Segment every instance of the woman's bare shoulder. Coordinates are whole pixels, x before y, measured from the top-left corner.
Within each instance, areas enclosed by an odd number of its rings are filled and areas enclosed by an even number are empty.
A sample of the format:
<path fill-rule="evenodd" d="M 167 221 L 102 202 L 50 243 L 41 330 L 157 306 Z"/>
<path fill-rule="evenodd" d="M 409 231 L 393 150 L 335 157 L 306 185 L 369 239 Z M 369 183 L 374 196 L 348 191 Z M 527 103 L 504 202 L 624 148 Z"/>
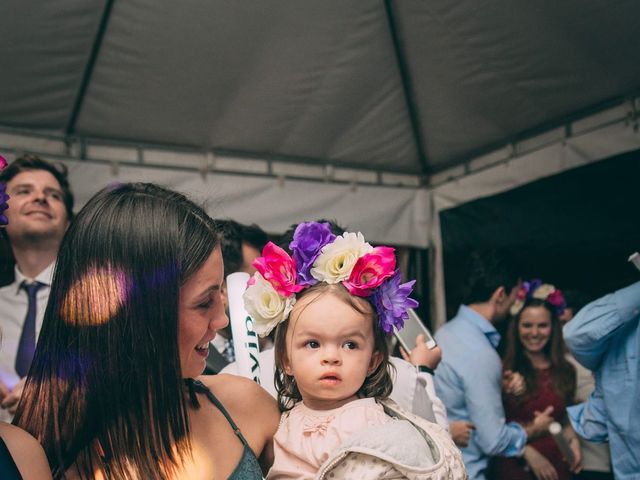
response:
<path fill-rule="evenodd" d="M 202 376 L 198 378 L 205 386 L 207 386 L 226 408 L 241 415 L 254 415 L 267 417 L 274 416 L 279 418 L 279 411 L 275 399 L 264 389 L 253 381 L 247 378 L 235 375 L 223 374 L 208 376 Z"/>
<path fill-rule="evenodd" d="M 35 438 L 25 431 L 15 426 L 0 421 L 0 436 L 6 445 L 18 469 L 25 480 L 36 479 L 46 480 L 51 478 L 51 472 L 44 451 L 41 446 Z"/>

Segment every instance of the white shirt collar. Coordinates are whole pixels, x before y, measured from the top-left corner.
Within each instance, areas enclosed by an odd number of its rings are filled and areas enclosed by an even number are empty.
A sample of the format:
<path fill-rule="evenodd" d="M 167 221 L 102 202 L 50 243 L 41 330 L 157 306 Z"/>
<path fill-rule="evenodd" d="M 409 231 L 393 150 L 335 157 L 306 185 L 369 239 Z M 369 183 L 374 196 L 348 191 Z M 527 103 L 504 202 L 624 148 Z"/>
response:
<path fill-rule="evenodd" d="M 19 289 L 21 284 L 26 280 L 28 282 L 33 282 L 34 280 L 44 284 L 50 287 L 52 282 L 53 275 L 56 264 L 55 260 L 34 278 L 30 278 L 25 276 L 19 269 L 17 263 L 15 266 L 15 284 L 17 289 Z"/>

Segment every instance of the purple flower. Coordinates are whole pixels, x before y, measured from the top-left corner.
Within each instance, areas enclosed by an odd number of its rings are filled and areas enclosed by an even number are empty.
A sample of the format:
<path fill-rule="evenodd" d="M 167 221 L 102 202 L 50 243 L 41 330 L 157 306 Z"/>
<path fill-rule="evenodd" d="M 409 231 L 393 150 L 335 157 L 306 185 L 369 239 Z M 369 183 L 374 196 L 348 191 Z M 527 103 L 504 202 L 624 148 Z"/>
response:
<path fill-rule="evenodd" d="M 332 242 L 336 237 L 331 231 L 330 223 L 309 222 L 298 224 L 294 233 L 293 239 L 288 246 L 293 253 L 293 257 L 297 270 L 298 277 L 297 282 L 298 285 L 314 285 L 317 281 L 310 272 L 314 262 L 325 245 Z"/>
<path fill-rule="evenodd" d="M 4 182 L 0 182 L 0 226 L 4 226 L 8 224 L 8 220 L 4 213 L 8 208 L 7 202 L 10 197 L 5 193 L 6 186 Z"/>
<path fill-rule="evenodd" d="M 379 323 L 382 329 L 388 334 L 392 333 L 394 325 L 399 330 L 404 326 L 404 322 L 408 317 L 407 309 L 418 307 L 418 302 L 410 297 L 415 280 L 400 285 L 401 277 L 400 270 L 396 270 L 395 274 L 372 293 L 372 301 L 376 308 L 379 318 Z"/>

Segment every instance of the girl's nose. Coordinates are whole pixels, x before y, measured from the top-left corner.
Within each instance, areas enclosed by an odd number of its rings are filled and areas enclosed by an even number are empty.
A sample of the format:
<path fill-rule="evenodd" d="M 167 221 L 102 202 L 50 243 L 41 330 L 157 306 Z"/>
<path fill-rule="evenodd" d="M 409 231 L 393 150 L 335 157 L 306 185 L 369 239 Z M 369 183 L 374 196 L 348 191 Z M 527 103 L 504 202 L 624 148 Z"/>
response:
<path fill-rule="evenodd" d="M 322 363 L 326 365 L 340 365 L 341 361 L 338 349 L 331 347 L 325 347 L 323 350 Z"/>

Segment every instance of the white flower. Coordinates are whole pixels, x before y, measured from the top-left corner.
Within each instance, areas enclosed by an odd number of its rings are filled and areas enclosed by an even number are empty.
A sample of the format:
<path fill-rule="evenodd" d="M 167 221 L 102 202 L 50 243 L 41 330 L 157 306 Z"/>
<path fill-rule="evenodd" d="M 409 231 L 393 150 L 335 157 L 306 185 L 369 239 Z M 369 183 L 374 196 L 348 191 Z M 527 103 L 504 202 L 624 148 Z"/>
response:
<path fill-rule="evenodd" d="M 322 249 L 320 254 L 315 261 L 311 273 L 313 277 L 320 281 L 332 284 L 348 279 L 355 264 L 358 258 L 373 250 L 373 248 L 370 244 L 365 242 L 363 235 L 359 232 L 355 233 L 348 232 L 343 235 L 336 238 L 332 243 L 325 245 Z"/>
<path fill-rule="evenodd" d="M 278 294 L 270 283 L 262 277 L 261 273 L 255 273 L 254 278 L 255 282 L 247 288 L 243 295 L 246 310 L 253 319 L 256 333 L 261 336 L 266 336 L 282 321 L 286 320 L 296 300 L 294 295 L 287 298 Z"/>
<path fill-rule="evenodd" d="M 533 298 L 541 300 L 546 300 L 549 295 L 555 291 L 555 287 L 553 285 L 549 284 L 541 284 L 532 294 L 532 298 Z"/>

